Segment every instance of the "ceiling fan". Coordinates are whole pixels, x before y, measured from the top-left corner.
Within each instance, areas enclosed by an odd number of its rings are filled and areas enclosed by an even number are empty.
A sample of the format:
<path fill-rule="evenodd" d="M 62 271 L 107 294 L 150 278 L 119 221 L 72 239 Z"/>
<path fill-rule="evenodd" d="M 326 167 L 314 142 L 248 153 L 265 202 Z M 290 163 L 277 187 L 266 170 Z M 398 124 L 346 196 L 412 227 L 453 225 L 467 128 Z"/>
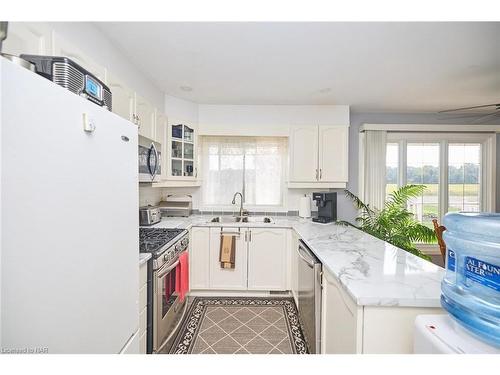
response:
<path fill-rule="evenodd" d="M 454 119 L 458 118 L 479 117 L 472 123 L 479 123 L 483 121 L 488 121 L 493 118 L 500 117 L 500 102 L 495 104 L 490 104 L 458 108 L 440 111 L 437 113 L 441 114 L 443 113 L 462 112 L 466 112 L 461 116 L 450 117 Z M 489 108 L 494 107 L 492 112 L 485 114 L 474 112 L 474 110 L 485 108 Z"/>

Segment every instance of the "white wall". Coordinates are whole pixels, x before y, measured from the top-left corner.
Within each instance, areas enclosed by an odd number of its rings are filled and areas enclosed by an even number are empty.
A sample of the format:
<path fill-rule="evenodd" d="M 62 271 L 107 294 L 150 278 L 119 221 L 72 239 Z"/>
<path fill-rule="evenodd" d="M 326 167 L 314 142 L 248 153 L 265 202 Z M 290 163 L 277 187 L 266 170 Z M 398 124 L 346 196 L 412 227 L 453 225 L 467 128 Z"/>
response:
<path fill-rule="evenodd" d="M 162 189 L 156 188 L 151 187 L 151 186 L 139 184 L 139 206 L 154 205 L 158 204 L 161 200 Z"/>
<path fill-rule="evenodd" d="M 321 105 L 208 105 L 200 104 L 198 113 L 199 135 L 219 135 L 276 136 L 289 136 L 289 125 L 326 125 L 349 124 L 349 106 Z"/>
<path fill-rule="evenodd" d="M 198 125 L 199 104 L 171 96 L 165 94 L 164 101 L 164 106 L 169 122 L 174 121 L 179 121 L 188 123 L 194 125 Z"/>

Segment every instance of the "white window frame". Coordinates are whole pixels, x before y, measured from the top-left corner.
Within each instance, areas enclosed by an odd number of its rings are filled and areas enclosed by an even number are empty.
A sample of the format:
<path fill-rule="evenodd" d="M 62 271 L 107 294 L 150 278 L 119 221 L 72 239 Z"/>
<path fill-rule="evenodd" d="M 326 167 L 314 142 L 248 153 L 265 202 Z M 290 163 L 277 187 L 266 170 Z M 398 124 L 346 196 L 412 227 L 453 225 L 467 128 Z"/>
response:
<path fill-rule="evenodd" d="M 288 175 L 289 141 L 288 137 L 278 136 L 248 136 L 232 135 L 226 137 L 237 138 L 284 138 L 284 145 L 282 163 L 282 170 L 283 174 L 280 188 L 281 190 L 281 204 L 277 205 L 254 205 L 243 202 L 244 209 L 250 211 L 267 213 L 288 212 L 288 197 L 286 183 L 288 180 Z M 204 200 L 204 195 L 202 190 L 200 193 L 200 211 L 223 212 L 233 212 L 233 214 L 237 213 L 239 209 L 239 196 L 236 200 L 236 204 L 234 205 L 230 203 L 217 205 L 207 204 Z M 200 137 L 198 146 L 199 148 L 199 164 L 201 168 L 204 168 L 203 161 L 204 161 L 203 148 L 204 137 L 225 137 L 221 136 L 205 135 Z M 201 189 L 205 188 L 203 182 L 201 185 Z M 204 175 L 204 171 L 202 171 L 202 176 Z"/>
<path fill-rule="evenodd" d="M 404 185 L 406 181 L 406 157 L 407 143 L 440 143 L 440 156 L 439 165 L 440 169 L 439 184 L 439 199 L 438 203 L 440 220 L 441 222 L 448 208 L 448 143 L 468 143 L 481 144 L 481 188 L 480 211 L 495 212 L 496 206 L 496 133 L 445 133 L 433 132 L 429 133 L 415 132 L 388 132 L 387 137 L 387 143 L 397 143 L 399 147 L 398 151 L 399 155 L 398 162 L 398 186 Z"/>

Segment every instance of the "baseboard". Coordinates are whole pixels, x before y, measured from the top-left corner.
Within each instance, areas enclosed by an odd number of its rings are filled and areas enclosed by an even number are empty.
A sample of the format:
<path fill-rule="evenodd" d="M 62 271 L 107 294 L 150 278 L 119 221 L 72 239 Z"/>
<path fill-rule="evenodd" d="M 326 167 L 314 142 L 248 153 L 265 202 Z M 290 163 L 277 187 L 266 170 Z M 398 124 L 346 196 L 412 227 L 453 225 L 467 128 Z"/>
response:
<path fill-rule="evenodd" d="M 199 296 L 200 297 L 291 297 L 292 295 L 290 291 L 278 291 L 280 292 L 272 291 L 246 291 L 224 290 L 193 290 L 189 292 L 189 296 L 195 297 Z"/>

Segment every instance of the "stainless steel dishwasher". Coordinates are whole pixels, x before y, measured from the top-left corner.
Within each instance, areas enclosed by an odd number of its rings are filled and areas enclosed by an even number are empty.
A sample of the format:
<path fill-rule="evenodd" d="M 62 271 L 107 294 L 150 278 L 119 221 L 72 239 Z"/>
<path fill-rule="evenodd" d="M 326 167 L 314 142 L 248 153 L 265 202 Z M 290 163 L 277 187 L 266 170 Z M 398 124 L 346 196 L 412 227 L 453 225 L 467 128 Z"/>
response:
<path fill-rule="evenodd" d="M 297 250 L 299 258 L 298 273 L 298 305 L 299 317 L 310 354 L 319 354 L 321 347 L 320 339 L 321 309 L 321 275 L 322 265 L 301 239 Z"/>

